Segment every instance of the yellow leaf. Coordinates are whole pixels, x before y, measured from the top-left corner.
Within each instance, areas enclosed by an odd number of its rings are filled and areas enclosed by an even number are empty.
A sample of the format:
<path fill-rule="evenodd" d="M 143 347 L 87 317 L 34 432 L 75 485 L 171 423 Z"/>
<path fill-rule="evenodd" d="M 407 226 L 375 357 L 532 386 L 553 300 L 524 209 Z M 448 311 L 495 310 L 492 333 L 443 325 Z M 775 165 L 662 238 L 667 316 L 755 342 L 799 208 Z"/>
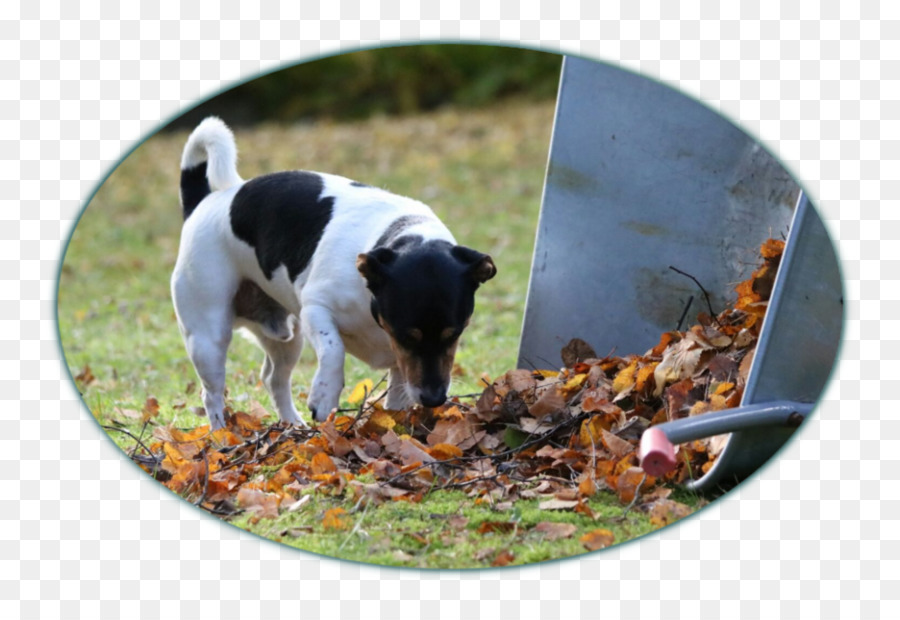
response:
<path fill-rule="evenodd" d="M 643 392 L 648 384 L 648 380 L 653 377 L 655 369 L 659 362 L 653 362 L 641 368 L 637 371 L 637 375 L 635 379 L 635 387 L 638 392 Z"/>
<path fill-rule="evenodd" d="M 393 429 L 396 425 L 396 420 L 384 410 L 374 410 L 368 419 L 367 423 L 375 426 L 385 431 Z"/>
<path fill-rule="evenodd" d="M 720 395 L 734 388 L 735 384 L 731 382 L 724 382 L 717 385 L 713 393 L 715 395 Z"/>
<path fill-rule="evenodd" d="M 613 389 L 617 394 L 633 386 L 635 382 L 635 377 L 634 377 L 638 362 L 636 359 L 625 368 L 618 373 L 614 379 L 613 384 Z"/>
<path fill-rule="evenodd" d="M 587 373 L 582 373 L 576 375 L 567 381 L 562 388 L 564 392 L 571 392 L 581 387 L 587 378 Z"/>
<path fill-rule="evenodd" d="M 605 416 L 597 415 L 583 422 L 580 429 L 579 437 L 582 445 L 586 447 L 601 444 L 602 431 L 610 428 L 611 424 Z"/>
<path fill-rule="evenodd" d="M 374 386 L 373 380 L 367 378 L 357 384 L 353 389 L 348 397 L 348 402 L 351 404 L 356 405 L 362 402 L 372 390 Z"/>

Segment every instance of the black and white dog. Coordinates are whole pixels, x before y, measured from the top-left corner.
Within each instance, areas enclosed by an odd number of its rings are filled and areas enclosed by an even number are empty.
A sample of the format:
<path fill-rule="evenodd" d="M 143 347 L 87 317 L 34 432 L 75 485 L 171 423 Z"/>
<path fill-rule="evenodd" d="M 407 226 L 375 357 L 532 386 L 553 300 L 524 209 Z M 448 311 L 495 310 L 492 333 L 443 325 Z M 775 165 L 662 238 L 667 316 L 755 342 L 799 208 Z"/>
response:
<path fill-rule="evenodd" d="M 178 322 L 188 354 L 202 383 L 202 399 L 213 430 L 224 426 L 225 359 L 234 328 L 243 327 L 253 334 L 265 353 L 261 376 L 283 421 L 304 425 L 293 403 L 290 377 L 306 339 L 314 348 L 318 362 L 307 404 L 315 419 L 323 421 L 338 404 L 344 381 L 345 351 L 376 368 L 390 369 L 386 408 L 400 409 L 416 403 L 435 408 L 446 401 L 457 343 L 472 314 L 476 288 L 497 273 L 491 257 L 456 244 L 453 235 L 425 204 L 337 176 L 305 171 L 276 172 L 244 182 L 236 170 L 237 153 L 233 134 L 219 118 L 205 118 L 189 137 L 182 155 L 180 193 L 185 221 L 171 287 Z"/>

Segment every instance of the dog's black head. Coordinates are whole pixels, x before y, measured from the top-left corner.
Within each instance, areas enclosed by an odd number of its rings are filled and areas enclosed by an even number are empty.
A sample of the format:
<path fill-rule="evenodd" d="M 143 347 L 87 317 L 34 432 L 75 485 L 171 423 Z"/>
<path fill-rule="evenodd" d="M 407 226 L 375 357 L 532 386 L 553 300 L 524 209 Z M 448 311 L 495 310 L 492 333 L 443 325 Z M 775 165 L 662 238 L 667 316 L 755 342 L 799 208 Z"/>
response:
<path fill-rule="evenodd" d="M 460 335 L 467 325 L 474 309 L 474 295 L 477 288 L 496 274 L 496 268 L 490 256 L 462 246 L 455 246 L 445 241 L 413 242 L 378 248 L 358 256 L 357 267 L 374 296 L 371 304 L 374 320 L 387 332 L 409 395 L 415 401 L 427 407 L 438 407 L 446 401 L 455 353 Z"/>

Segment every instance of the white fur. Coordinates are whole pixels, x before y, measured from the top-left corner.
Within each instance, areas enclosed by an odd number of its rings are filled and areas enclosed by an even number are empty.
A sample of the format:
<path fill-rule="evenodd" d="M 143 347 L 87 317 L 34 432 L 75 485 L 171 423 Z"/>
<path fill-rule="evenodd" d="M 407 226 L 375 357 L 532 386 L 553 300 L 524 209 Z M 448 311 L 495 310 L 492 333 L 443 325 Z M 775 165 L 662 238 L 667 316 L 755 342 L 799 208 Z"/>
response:
<path fill-rule="evenodd" d="M 208 158 L 208 177 L 211 187 L 218 189 L 203 199 L 186 221 L 170 286 L 178 321 L 189 356 L 201 380 L 203 401 L 213 429 L 224 427 L 225 356 L 234 328 L 246 326 L 266 353 L 261 373 L 262 380 L 271 393 L 281 420 L 297 424 L 303 423 L 293 403 L 289 379 L 306 339 L 314 348 L 318 363 L 307 403 L 321 421 L 337 406 L 344 381 L 344 355 L 348 352 L 373 367 L 391 369 L 386 407 L 398 408 L 411 404 L 386 334 L 374 321 L 370 309 L 371 297 L 356 267 L 356 256 L 371 249 L 390 223 L 403 215 L 424 215 L 428 220 L 408 229 L 426 239 L 441 239 L 456 244 L 452 234 L 425 204 L 375 188 L 354 186 L 349 179 L 321 173 L 324 184 L 322 197 L 334 197 L 332 216 L 307 268 L 291 282 L 285 266 L 280 266 L 268 280 L 262 272 L 253 248 L 232 234 L 229 212 L 230 204 L 243 182 L 236 171 L 236 150 L 232 133 L 218 118 L 208 118 L 189 136 L 181 163 L 189 168 Z M 298 328 L 291 330 L 291 339 L 273 340 L 256 324 L 235 318 L 232 303 L 237 287 L 243 279 L 252 280 L 290 312 Z"/>
<path fill-rule="evenodd" d="M 190 135 L 183 151 L 181 170 L 192 168 L 208 160 L 207 177 L 211 187 L 214 191 L 227 189 L 243 182 L 237 171 L 236 165 L 237 159 L 237 150 L 232 132 L 219 118 L 211 116 L 203 120 Z"/>

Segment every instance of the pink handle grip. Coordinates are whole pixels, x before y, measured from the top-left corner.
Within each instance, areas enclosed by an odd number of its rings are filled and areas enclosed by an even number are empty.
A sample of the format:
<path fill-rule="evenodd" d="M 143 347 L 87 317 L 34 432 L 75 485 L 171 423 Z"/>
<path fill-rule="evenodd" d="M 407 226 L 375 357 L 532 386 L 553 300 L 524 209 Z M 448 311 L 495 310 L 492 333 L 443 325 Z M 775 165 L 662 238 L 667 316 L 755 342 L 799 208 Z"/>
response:
<path fill-rule="evenodd" d="M 657 428 L 651 427 L 642 434 L 639 451 L 641 466 L 646 473 L 655 477 L 662 476 L 676 467 L 675 449 L 673 445 L 668 439 L 664 432 Z"/>

